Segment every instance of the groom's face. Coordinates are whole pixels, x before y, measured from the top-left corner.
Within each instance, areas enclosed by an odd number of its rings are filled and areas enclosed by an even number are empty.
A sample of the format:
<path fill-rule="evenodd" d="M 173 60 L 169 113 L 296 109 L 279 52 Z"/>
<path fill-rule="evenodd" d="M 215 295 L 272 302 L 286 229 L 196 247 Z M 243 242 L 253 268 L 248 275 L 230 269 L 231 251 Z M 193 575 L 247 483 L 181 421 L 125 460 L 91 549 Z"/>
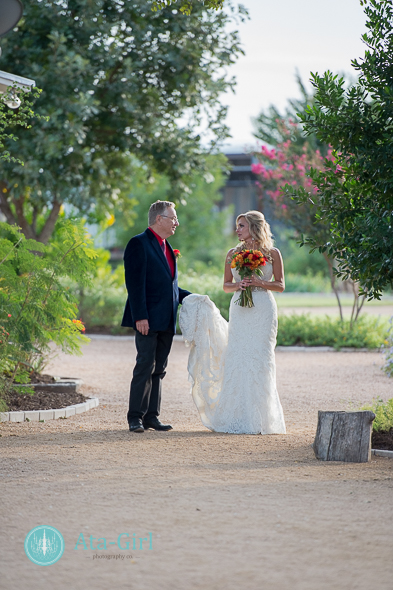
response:
<path fill-rule="evenodd" d="M 161 237 L 165 239 L 169 237 L 175 233 L 176 229 L 179 224 L 176 213 L 175 209 L 172 207 L 168 207 L 165 211 L 163 215 L 159 216 L 160 233 Z"/>

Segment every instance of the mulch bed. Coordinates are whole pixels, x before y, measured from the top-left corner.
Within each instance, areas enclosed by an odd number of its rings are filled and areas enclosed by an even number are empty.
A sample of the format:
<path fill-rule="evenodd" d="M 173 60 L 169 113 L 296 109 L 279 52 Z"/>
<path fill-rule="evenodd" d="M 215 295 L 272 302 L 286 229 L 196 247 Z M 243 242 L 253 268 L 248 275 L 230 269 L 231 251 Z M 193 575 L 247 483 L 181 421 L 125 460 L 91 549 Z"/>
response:
<path fill-rule="evenodd" d="M 37 410 L 60 409 L 72 405 L 85 402 L 88 398 L 81 394 L 74 391 L 64 392 L 60 392 L 56 390 L 50 391 L 40 391 L 37 384 L 46 384 L 57 383 L 57 381 L 53 376 L 45 374 L 40 374 L 32 371 L 29 376 L 31 384 L 34 384 L 36 388 L 33 394 L 23 394 L 16 392 L 8 394 L 7 401 L 8 411 L 28 411 Z"/>
<path fill-rule="evenodd" d="M 88 398 L 77 392 L 63 393 L 55 391 L 51 392 L 35 391 L 33 395 L 14 393 L 10 394 L 7 401 L 8 411 L 27 411 L 36 410 L 59 409 L 72 405 L 85 402 Z"/>
<path fill-rule="evenodd" d="M 393 429 L 389 430 L 391 431 L 385 432 L 377 432 L 373 431 L 372 434 L 372 445 L 371 445 L 373 449 L 388 450 L 393 451 Z"/>
<path fill-rule="evenodd" d="M 46 374 L 41 374 L 34 371 L 33 371 L 29 374 L 30 380 L 30 382 L 34 384 L 39 383 L 44 383 L 48 384 L 57 382 L 56 381 L 56 380 L 53 376 Z"/>

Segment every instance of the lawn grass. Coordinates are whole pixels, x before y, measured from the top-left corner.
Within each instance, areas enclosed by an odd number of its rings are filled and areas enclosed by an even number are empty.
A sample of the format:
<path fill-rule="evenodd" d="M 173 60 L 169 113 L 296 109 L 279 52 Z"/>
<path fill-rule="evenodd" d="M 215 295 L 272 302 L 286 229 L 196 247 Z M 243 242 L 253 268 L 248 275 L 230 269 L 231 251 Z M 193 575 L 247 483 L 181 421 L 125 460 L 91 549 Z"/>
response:
<path fill-rule="evenodd" d="M 307 293 L 286 292 L 282 293 L 274 293 L 278 308 L 283 307 L 337 307 L 337 299 L 333 293 Z M 368 307 L 393 306 L 393 295 L 385 295 L 379 300 L 366 301 L 364 305 Z M 342 294 L 340 298 L 342 307 L 352 307 L 353 303 L 353 296 L 350 294 Z"/>

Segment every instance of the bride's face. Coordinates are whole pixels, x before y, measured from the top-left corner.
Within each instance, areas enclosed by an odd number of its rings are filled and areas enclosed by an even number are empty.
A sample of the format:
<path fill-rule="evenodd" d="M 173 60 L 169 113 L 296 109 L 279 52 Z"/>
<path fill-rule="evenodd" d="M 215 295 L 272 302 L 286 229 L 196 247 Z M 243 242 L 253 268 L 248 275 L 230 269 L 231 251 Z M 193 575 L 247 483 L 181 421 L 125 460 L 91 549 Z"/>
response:
<path fill-rule="evenodd" d="M 247 221 L 244 217 L 240 217 L 237 224 L 236 232 L 240 241 L 245 241 L 250 240 L 253 238 L 252 237 L 249 230 L 249 225 Z"/>

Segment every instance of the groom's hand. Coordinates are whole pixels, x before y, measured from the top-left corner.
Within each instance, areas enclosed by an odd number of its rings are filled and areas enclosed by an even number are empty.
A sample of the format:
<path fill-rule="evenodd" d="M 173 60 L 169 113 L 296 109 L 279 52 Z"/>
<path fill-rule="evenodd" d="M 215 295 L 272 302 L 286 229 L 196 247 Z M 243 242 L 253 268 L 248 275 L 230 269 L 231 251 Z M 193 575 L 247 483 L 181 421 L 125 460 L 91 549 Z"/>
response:
<path fill-rule="evenodd" d="M 138 320 L 140 321 L 136 321 L 136 327 L 137 331 L 141 333 L 143 335 L 147 335 L 149 331 L 149 324 L 148 320 Z"/>

